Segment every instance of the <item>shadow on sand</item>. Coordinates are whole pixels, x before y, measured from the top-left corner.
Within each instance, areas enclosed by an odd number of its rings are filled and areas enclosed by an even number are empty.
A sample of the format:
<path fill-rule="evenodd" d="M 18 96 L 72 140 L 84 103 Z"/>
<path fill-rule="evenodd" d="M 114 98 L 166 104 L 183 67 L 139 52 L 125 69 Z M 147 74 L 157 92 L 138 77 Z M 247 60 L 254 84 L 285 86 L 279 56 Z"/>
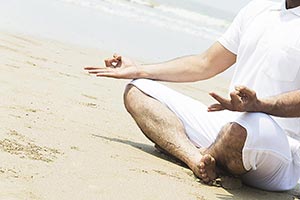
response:
<path fill-rule="evenodd" d="M 151 145 L 140 143 L 134 142 L 129 140 L 117 138 L 108 137 L 94 134 L 91 135 L 94 137 L 95 137 L 103 139 L 108 141 L 113 142 L 129 145 L 135 148 L 145 152 L 159 158 L 163 159 L 172 163 L 175 164 L 179 165 L 183 167 L 188 168 L 185 164 L 178 159 L 169 154 L 163 153 L 158 150 L 153 146 L 155 145 Z"/>
<path fill-rule="evenodd" d="M 300 200 L 300 187 L 299 183 L 295 189 L 287 192 L 269 192 L 257 189 L 243 185 L 243 187 L 239 189 L 231 190 L 225 190 L 231 195 L 220 195 L 222 194 L 217 195 L 217 199 L 224 200 L 230 200 L 235 199 L 242 200 L 240 199 L 255 200 L 264 200 L 268 199 L 285 200 Z M 107 141 L 119 143 L 128 145 L 135 148 L 145 152 L 161 159 L 163 159 L 172 163 L 183 167 L 188 168 L 185 164 L 176 158 L 168 154 L 163 153 L 159 151 L 152 145 L 145 144 L 132 141 L 124 139 L 109 137 L 100 135 L 92 134 L 93 137 L 99 138 Z"/>

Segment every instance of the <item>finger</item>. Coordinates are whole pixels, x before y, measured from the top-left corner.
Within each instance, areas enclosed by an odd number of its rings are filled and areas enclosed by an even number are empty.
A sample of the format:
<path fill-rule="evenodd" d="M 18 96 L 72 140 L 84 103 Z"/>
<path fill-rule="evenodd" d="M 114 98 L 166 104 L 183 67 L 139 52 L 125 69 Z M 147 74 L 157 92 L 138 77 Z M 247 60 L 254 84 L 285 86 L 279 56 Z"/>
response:
<path fill-rule="evenodd" d="M 209 106 L 207 111 L 209 112 L 213 112 L 218 111 L 225 110 L 224 106 L 223 106 L 220 104 L 214 104 Z"/>
<path fill-rule="evenodd" d="M 100 67 L 84 67 L 84 70 L 92 70 L 105 69 L 102 67 L 103 68 Z"/>
<path fill-rule="evenodd" d="M 122 78 L 119 73 L 112 71 L 108 71 L 106 72 L 102 72 L 97 74 L 96 76 L 98 77 L 102 77 L 115 78 L 119 79 Z"/>
<path fill-rule="evenodd" d="M 105 63 L 106 68 L 107 67 L 111 67 L 112 65 L 112 59 L 105 59 L 104 61 Z"/>
<path fill-rule="evenodd" d="M 222 105 L 227 108 L 230 106 L 230 100 L 227 99 L 222 97 L 217 94 L 212 92 L 213 93 L 209 93 L 210 97 L 211 96 L 216 100 Z"/>
<path fill-rule="evenodd" d="M 115 66 L 116 67 L 118 68 L 122 66 L 122 61 L 120 60 L 118 60 Z"/>
<path fill-rule="evenodd" d="M 104 60 L 106 68 L 107 67 L 115 67 L 119 61 L 117 59 L 113 58 L 114 59 L 108 59 Z"/>
<path fill-rule="evenodd" d="M 116 61 L 116 63 L 115 67 L 121 67 L 122 63 L 122 57 L 119 55 L 115 53 L 113 56 Z"/>
<path fill-rule="evenodd" d="M 92 71 L 104 72 L 107 71 L 114 71 L 118 69 L 114 68 L 109 68 L 105 67 L 107 68 L 102 68 L 95 70 L 89 70 Z"/>
<path fill-rule="evenodd" d="M 235 89 L 241 93 L 243 93 L 249 96 L 251 96 L 255 95 L 255 91 L 248 88 L 244 86 L 236 86 Z"/>
<path fill-rule="evenodd" d="M 231 92 L 230 95 L 232 104 L 236 105 L 240 103 L 241 101 L 241 99 L 239 95 L 238 96 L 239 92 L 237 91 L 233 91 L 235 92 Z"/>
<path fill-rule="evenodd" d="M 117 67 L 121 67 L 122 63 L 121 57 L 117 57 L 119 58 L 108 59 L 110 60 L 105 60 L 106 67 L 111 67 L 116 68 Z"/>
<path fill-rule="evenodd" d="M 97 74 L 102 72 L 99 71 L 90 71 L 87 73 L 92 74 Z"/>
<path fill-rule="evenodd" d="M 103 68 L 96 70 L 88 71 L 88 73 L 93 74 L 95 74 L 107 72 L 111 72 L 115 71 L 111 68 Z"/>
<path fill-rule="evenodd" d="M 245 102 L 249 102 L 247 101 L 252 100 L 256 98 L 256 93 L 255 91 L 248 88 L 244 86 L 239 86 L 235 87 L 236 91 L 238 91 L 242 101 Z"/>
<path fill-rule="evenodd" d="M 120 61 L 122 60 L 122 58 L 119 54 L 115 53 L 113 54 L 113 58 L 114 58 Z"/>
<path fill-rule="evenodd" d="M 236 93 L 241 99 L 246 98 L 250 97 L 249 96 L 249 95 L 239 91 L 235 91 L 238 93 Z"/>

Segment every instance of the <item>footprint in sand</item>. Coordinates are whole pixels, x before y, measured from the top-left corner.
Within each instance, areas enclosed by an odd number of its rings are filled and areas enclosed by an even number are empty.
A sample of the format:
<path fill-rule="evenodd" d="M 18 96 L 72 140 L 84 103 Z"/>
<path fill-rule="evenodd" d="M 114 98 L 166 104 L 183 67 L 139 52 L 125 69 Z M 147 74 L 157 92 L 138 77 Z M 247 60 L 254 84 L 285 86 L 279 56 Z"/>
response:
<path fill-rule="evenodd" d="M 27 159 L 37 160 L 45 162 L 53 162 L 55 158 L 56 159 L 58 155 L 62 154 L 59 150 L 52 148 L 51 148 L 44 146 L 40 146 L 34 143 L 34 141 L 20 134 L 16 131 L 15 130 L 11 130 L 7 135 L 11 138 L 5 138 L 1 140 L 0 141 L 0 150 L 8 153 L 13 155 L 17 155 L 21 158 L 29 158 Z"/>

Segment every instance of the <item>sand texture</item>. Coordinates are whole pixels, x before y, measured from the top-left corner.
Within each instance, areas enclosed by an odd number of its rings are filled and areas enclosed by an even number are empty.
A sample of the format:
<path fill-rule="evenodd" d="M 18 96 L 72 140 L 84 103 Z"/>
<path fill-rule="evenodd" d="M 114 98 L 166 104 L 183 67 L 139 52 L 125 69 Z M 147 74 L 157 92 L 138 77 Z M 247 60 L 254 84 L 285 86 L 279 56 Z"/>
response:
<path fill-rule="evenodd" d="M 126 112 L 122 103 L 122 94 L 124 87 L 128 81 L 96 78 L 89 75 L 81 69 L 86 65 L 102 65 L 101 59 L 112 55 L 108 52 L 64 44 L 59 42 L 10 33 L 0 32 L 0 39 L 0 138 L 0 200 L 112 200 L 116 199 L 131 200 L 155 200 L 178 199 L 182 200 L 241 199 L 255 199 L 259 200 L 270 199 L 277 200 L 294 199 L 297 194 L 297 190 L 286 193 L 271 193 L 243 186 L 239 189 L 227 190 L 220 187 L 212 187 L 201 184 L 193 175 L 191 171 L 177 161 L 157 151 L 150 142 L 146 139 Z M 218 78 L 200 83 L 186 84 L 167 84 L 206 103 L 213 101 L 206 94 L 210 91 L 218 91 L 222 94 L 226 93 L 227 82 Z"/>

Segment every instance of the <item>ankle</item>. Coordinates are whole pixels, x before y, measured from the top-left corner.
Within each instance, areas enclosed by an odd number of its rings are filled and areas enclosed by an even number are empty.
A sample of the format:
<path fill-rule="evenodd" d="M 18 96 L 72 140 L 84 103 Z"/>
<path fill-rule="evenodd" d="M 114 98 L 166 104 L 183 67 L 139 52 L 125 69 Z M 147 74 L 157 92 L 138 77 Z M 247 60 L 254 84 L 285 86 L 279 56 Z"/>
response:
<path fill-rule="evenodd" d="M 226 158 L 227 157 L 223 156 L 222 152 L 217 151 L 217 149 L 213 148 L 214 149 L 209 149 L 205 150 L 203 155 L 208 154 L 215 159 L 216 165 L 222 168 L 225 166 L 226 166 Z"/>
<path fill-rule="evenodd" d="M 186 160 L 186 162 L 185 162 L 187 166 L 188 166 L 192 169 L 197 168 L 199 164 L 200 163 L 202 158 L 202 154 L 199 153 L 198 155 L 195 155 Z"/>

